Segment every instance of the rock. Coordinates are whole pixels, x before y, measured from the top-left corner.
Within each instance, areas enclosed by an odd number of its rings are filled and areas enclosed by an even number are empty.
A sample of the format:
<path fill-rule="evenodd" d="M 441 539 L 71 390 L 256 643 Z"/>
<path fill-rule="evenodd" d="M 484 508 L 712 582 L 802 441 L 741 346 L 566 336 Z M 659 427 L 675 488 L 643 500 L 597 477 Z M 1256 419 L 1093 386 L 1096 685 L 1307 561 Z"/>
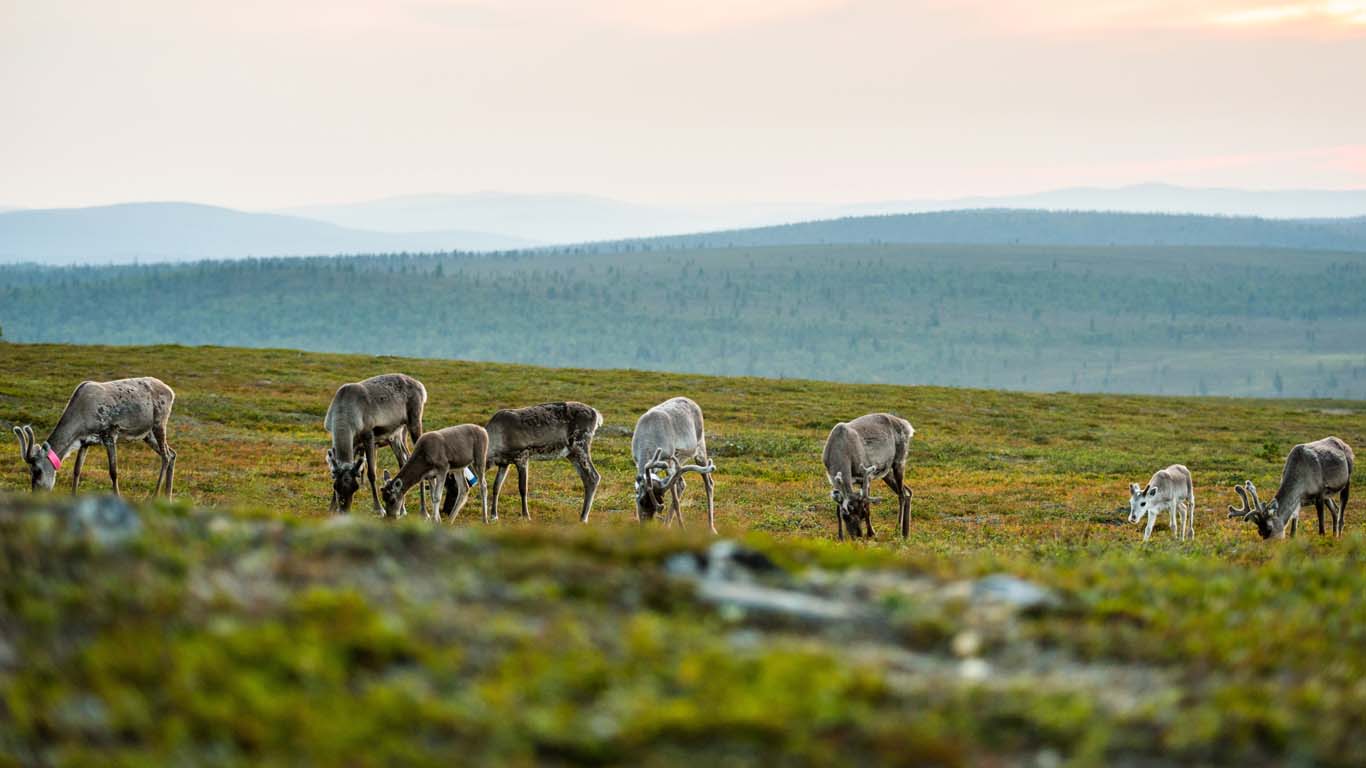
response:
<path fill-rule="evenodd" d="M 1007 574 L 994 574 L 975 581 L 972 587 L 972 599 L 979 602 L 1004 604 L 1021 611 L 1028 611 L 1054 607 L 1058 604 L 1058 598 L 1051 590 Z"/>
<path fill-rule="evenodd" d="M 136 512 L 120 498 L 115 496 L 82 496 L 63 509 L 68 532 L 90 537 L 98 546 L 110 546 L 120 544 L 138 535 L 141 530 L 141 521 Z"/>
<path fill-rule="evenodd" d="M 980 636 L 975 632 L 968 629 L 954 636 L 950 647 L 955 655 L 960 658 L 966 658 L 977 657 L 980 653 L 982 644 Z"/>
<path fill-rule="evenodd" d="M 861 608 L 825 598 L 787 589 L 772 588 L 753 584 L 728 582 L 720 580 L 704 579 L 697 586 L 697 598 L 721 607 L 723 615 L 737 619 L 752 614 L 769 617 L 821 623 L 851 620 L 862 617 L 864 612 Z"/>

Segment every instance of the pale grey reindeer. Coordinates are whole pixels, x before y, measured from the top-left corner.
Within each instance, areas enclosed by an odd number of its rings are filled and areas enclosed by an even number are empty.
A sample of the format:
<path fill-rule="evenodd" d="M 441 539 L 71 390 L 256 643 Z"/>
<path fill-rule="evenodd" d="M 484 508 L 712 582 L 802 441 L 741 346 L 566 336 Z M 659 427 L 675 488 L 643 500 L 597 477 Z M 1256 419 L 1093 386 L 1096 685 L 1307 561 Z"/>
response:
<path fill-rule="evenodd" d="M 597 430 L 602 425 L 602 416 L 596 409 L 582 403 L 569 401 L 548 403 L 517 409 L 498 410 L 486 425 L 489 438 L 488 463 L 498 468 L 491 490 L 491 519 L 498 519 L 498 499 L 509 465 L 515 466 L 518 477 L 518 487 L 523 517 L 530 518 L 527 496 L 529 461 L 567 458 L 577 471 L 583 484 L 584 494 L 580 520 L 586 523 L 601 479 L 591 460 L 591 444 Z"/>
<path fill-rule="evenodd" d="M 637 520 L 652 519 L 664 506 L 666 492 L 671 496 L 671 515 L 665 519 L 666 525 L 675 518 L 684 527 L 679 504 L 685 486 L 682 475 L 691 471 L 702 475 L 706 496 L 709 528 L 713 534 L 717 533 L 714 520 L 714 464 L 707 455 L 702 409 L 688 397 L 675 397 L 651 408 L 638 419 L 633 433 L 631 449 L 636 466 L 635 485 Z M 665 477 L 656 476 L 655 471 L 665 471 Z"/>
<path fill-rule="evenodd" d="M 829 434 L 822 454 L 828 480 L 832 487 L 831 495 L 837 506 L 838 536 L 842 541 L 846 527 L 853 538 L 874 536 L 870 511 L 870 485 L 880 477 L 897 496 L 899 508 L 899 526 L 902 538 L 909 536 L 912 491 L 904 482 L 905 465 L 914 429 L 907 420 L 888 413 L 872 413 L 850 421 L 836 424 Z M 854 492 L 855 484 L 861 486 L 861 492 Z"/>
<path fill-rule="evenodd" d="M 436 522 L 441 522 L 443 513 L 448 513 L 453 521 L 467 501 L 469 487 L 462 470 L 469 468 L 478 482 L 483 518 L 488 523 L 489 515 L 486 484 L 479 480 L 486 471 L 489 436 L 483 427 L 473 424 L 464 424 L 424 433 L 416 442 L 410 456 L 392 480 L 386 470 L 381 495 L 386 514 L 399 516 L 404 495 L 416 485 L 430 479 L 432 487 L 432 504 Z M 443 509 L 443 490 L 448 487 L 451 482 L 457 492 L 453 499 L 447 495 Z"/>
<path fill-rule="evenodd" d="M 1143 537 L 1144 543 L 1149 540 L 1156 520 L 1163 509 L 1169 511 L 1171 530 L 1179 540 L 1194 537 L 1195 500 L 1191 473 L 1185 465 L 1173 464 L 1153 474 L 1146 487 L 1141 487 L 1136 483 L 1130 483 L 1131 496 L 1129 522 L 1137 523 L 1146 515 L 1148 520 Z"/>
<path fill-rule="evenodd" d="M 1353 449 L 1341 439 L 1331 436 L 1314 442 L 1294 446 L 1286 458 L 1278 491 L 1270 503 L 1261 503 L 1255 487 L 1250 480 L 1233 489 L 1242 498 L 1242 508 L 1229 505 L 1229 518 L 1238 517 L 1254 523 L 1263 539 L 1283 538 L 1288 524 L 1291 536 L 1297 532 L 1299 513 L 1302 504 L 1313 501 L 1317 511 L 1319 534 L 1324 535 L 1324 506 L 1328 506 L 1332 516 L 1333 536 L 1341 536 L 1345 523 L 1345 513 L 1350 493 L 1350 480 L 1354 465 Z M 1330 498 L 1334 494 L 1339 495 L 1339 503 Z"/>
<path fill-rule="evenodd" d="M 172 496 L 176 454 L 167 441 L 166 429 L 175 397 L 173 389 L 152 376 L 103 382 L 85 381 L 76 387 L 56 425 L 46 440 L 38 444 L 31 426 L 15 427 L 22 455 L 29 467 L 32 490 L 50 490 L 55 486 L 57 472 L 72 450 L 76 451 L 71 492 L 77 493 L 86 450 L 93 445 L 102 444 L 107 452 L 109 473 L 114 494 L 120 494 L 117 469 L 116 443 L 120 440 L 143 440 L 161 457 L 161 468 L 153 495 L 159 493 L 164 485 L 167 498 Z"/>
<path fill-rule="evenodd" d="M 414 442 L 423 435 L 422 419 L 427 393 L 423 383 L 405 374 L 390 373 L 343 385 L 337 390 L 326 414 L 324 427 L 331 435 L 332 446 L 326 454 L 333 481 L 333 492 L 330 511 L 348 512 L 354 495 L 360 488 L 361 470 L 365 469 L 377 514 L 383 514 L 376 485 L 375 454 L 377 447 L 390 446 L 400 466 L 406 463 L 407 453 L 404 435 L 409 435 Z M 425 490 L 421 502 L 426 513 Z"/>

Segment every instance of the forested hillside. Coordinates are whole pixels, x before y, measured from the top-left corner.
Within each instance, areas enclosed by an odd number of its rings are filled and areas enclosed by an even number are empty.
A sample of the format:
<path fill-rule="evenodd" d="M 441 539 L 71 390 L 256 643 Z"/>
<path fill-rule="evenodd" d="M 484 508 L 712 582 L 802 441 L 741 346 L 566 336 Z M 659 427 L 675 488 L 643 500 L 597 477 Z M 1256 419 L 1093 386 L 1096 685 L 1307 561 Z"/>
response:
<path fill-rule="evenodd" d="M 1011 389 L 1366 398 L 1366 255 L 1348 252 L 1210 248 L 850 245 L 646 251 L 620 245 L 547 252 L 382 256 L 59 269 L 0 267 L 0 326 L 9 340 L 116 344 L 173 343 L 261 346 L 591 367 L 614 367 L 854 381 L 959 385 Z"/>
<path fill-rule="evenodd" d="M 1182 214 L 1010 209 L 981 209 L 847 217 L 756 228 L 665 237 L 636 242 L 657 247 L 686 248 L 732 246 L 765 246 L 811 244 L 908 243 L 1004 244 L 1123 246 L 1212 246 L 1366 251 L 1366 218 L 1280 219 Z"/>

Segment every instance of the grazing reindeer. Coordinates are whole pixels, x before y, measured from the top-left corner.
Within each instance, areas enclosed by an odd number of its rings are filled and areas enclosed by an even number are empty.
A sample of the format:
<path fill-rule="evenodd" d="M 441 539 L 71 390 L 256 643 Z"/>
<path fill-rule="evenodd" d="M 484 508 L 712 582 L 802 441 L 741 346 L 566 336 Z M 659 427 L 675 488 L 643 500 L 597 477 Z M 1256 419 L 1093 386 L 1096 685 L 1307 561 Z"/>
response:
<path fill-rule="evenodd" d="M 325 417 L 324 427 L 331 434 L 332 446 L 326 454 L 333 481 L 333 493 L 330 511 L 348 512 L 354 495 L 360 488 L 361 470 L 366 469 L 376 513 L 383 514 L 375 482 L 375 452 L 377 447 L 390 445 L 400 466 L 406 463 L 405 432 L 415 441 L 423 435 L 422 417 L 427 395 L 424 385 L 412 377 L 396 373 L 376 376 L 360 382 L 344 384 L 336 392 Z M 425 490 L 421 502 L 426 513 Z"/>
<path fill-rule="evenodd" d="M 669 492 L 672 501 L 671 516 L 665 519 L 666 524 L 675 518 L 683 528 L 680 506 L 680 498 L 684 489 L 683 475 L 688 472 L 696 472 L 702 475 L 706 495 L 709 527 L 713 534 L 717 533 L 714 523 L 714 481 L 711 475 L 715 468 L 707 454 L 702 410 L 694 401 L 685 397 L 676 397 L 651 408 L 638 419 L 633 435 L 631 448 L 637 469 L 635 483 L 637 519 L 652 519 L 664 507 L 664 493 Z M 653 474 L 657 470 L 664 470 L 668 473 L 663 479 Z M 680 465 L 683 458 L 701 463 Z"/>
<path fill-rule="evenodd" d="M 462 471 L 467 467 L 471 468 L 476 478 L 483 476 L 486 470 L 489 435 L 483 427 L 471 423 L 424 433 L 416 442 L 411 454 L 398 473 L 392 480 L 386 470 L 381 495 L 386 513 L 398 517 L 405 493 L 415 485 L 425 480 L 432 480 L 432 505 L 437 523 L 441 521 L 443 512 L 449 512 L 452 521 L 466 503 L 469 488 Z M 455 484 L 457 493 L 454 499 L 447 499 L 446 507 L 442 509 L 442 491 L 446 484 L 448 476 L 454 469 L 460 477 Z M 484 483 L 479 483 L 484 522 L 489 519 L 487 494 Z"/>
<path fill-rule="evenodd" d="M 905 419 L 886 413 L 872 413 L 847 422 L 838 423 L 831 431 L 823 450 L 823 460 L 832 490 L 831 495 L 837 505 L 838 536 L 842 541 L 846 527 L 853 538 L 874 536 L 870 512 L 870 486 L 879 476 L 896 493 L 899 504 L 899 527 L 903 538 L 908 537 L 912 491 L 904 482 L 905 464 L 914 429 Z M 854 493 L 855 482 L 861 486 L 861 493 Z"/>
<path fill-rule="evenodd" d="M 567 458 L 577 471 L 584 486 L 584 497 L 580 518 L 581 522 L 587 522 L 600 477 L 591 460 L 591 443 L 602 422 L 602 415 L 590 406 L 576 402 L 554 402 L 517 409 L 504 409 L 496 412 L 486 426 L 489 437 L 488 462 L 498 468 L 492 488 L 491 519 L 498 519 L 498 498 L 510 464 L 516 467 L 522 515 L 530 519 L 527 497 L 528 461 Z"/>
<path fill-rule="evenodd" d="M 1138 523 L 1146 513 L 1148 520 L 1142 541 L 1149 541 L 1156 520 L 1162 509 L 1168 509 L 1170 513 L 1171 531 L 1181 540 L 1194 536 L 1193 524 L 1195 511 L 1192 474 L 1184 465 L 1174 464 L 1153 474 L 1146 488 L 1142 488 L 1136 483 L 1130 483 L 1131 496 L 1129 523 Z M 1178 531 L 1178 507 L 1182 508 Z"/>
<path fill-rule="evenodd" d="M 31 426 L 15 427 L 23 457 L 29 466 L 32 490 L 52 490 L 63 460 L 75 449 L 76 457 L 73 469 L 72 492 L 77 493 L 86 449 L 101 443 L 107 451 L 109 473 L 114 493 L 120 494 L 117 471 L 116 444 L 117 440 L 143 440 L 161 457 L 161 469 L 153 495 L 159 493 L 164 483 L 168 499 L 172 494 L 176 453 L 167 442 L 166 428 L 175 397 L 173 390 L 157 378 L 143 377 L 103 382 L 84 381 L 75 388 L 65 409 L 47 440 L 38 445 Z"/>
<path fill-rule="evenodd" d="M 1350 478 L 1354 465 L 1353 449 L 1339 438 L 1331 436 L 1311 443 L 1296 445 L 1289 453 L 1286 459 L 1279 488 L 1274 499 L 1268 504 L 1260 503 L 1255 486 L 1249 481 L 1234 488 L 1243 501 L 1242 509 L 1229 506 L 1229 518 L 1240 517 L 1256 524 L 1263 539 L 1284 538 L 1287 522 L 1292 536 L 1296 534 L 1300 507 L 1311 500 L 1316 506 L 1320 536 L 1324 534 L 1324 505 L 1328 506 L 1332 514 L 1333 536 L 1341 536 L 1345 523 L 1345 512 L 1350 492 Z M 1331 494 L 1339 494 L 1340 504 L 1331 498 Z"/>

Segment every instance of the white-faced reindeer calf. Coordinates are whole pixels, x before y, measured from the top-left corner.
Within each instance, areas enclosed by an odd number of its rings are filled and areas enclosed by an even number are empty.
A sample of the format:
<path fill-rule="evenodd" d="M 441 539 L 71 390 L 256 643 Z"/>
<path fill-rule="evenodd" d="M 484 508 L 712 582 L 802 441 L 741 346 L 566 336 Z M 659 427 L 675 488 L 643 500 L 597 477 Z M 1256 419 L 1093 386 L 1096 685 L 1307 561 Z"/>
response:
<path fill-rule="evenodd" d="M 337 390 L 326 414 L 324 426 L 331 435 L 332 446 L 327 453 L 327 462 L 334 482 L 330 511 L 349 511 L 354 494 L 359 490 L 362 469 L 366 470 L 376 512 L 383 514 L 376 486 L 375 455 L 377 447 L 390 445 L 400 466 L 406 462 L 407 454 L 404 438 L 406 432 L 415 442 L 423 434 L 422 419 L 427 393 L 422 383 L 406 375 L 394 373 L 376 376 L 360 382 L 344 384 Z M 424 490 L 422 501 L 424 514 L 426 510 Z"/>
<path fill-rule="evenodd" d="M 703 479 L 707 503 L 709 528 L 713 534 L 717 533 L 714 522 L 714 481 L 712 476 L 715 466 L 708 457 L 705 439 L 703 415 L 700 407 L 688 397 L 675 397 L 651 408 L 638 419 L 633 433 L 631 449 L 636 466 L 635 490 L 638 521 L 652 519 L 663 508 L 665 492 L 671 496 L 671 515 L 665 519 L 666 524 L 675 518 L 683 528 L 680 499 L 684 489 L 683 474 L 690 472 L 699 473 Z M 665 471 L 665 477 L 656 476 L 655 471 Z M 681 464 L 685 460 L 696 463 Z"/>
<path fill-rule="evenodd" d="M 486 469 L 489 440 L 488 433 L 483 427 L 473 424 L 464 424 L 424 433 L 416 442 L 411 455 L 393 479 L 385 472 L 381 496 L 386 514 L 398 516 L 405 493 L 425 480 L 430 480 L 432 487 L 432 504 L 437 522 L 441 521 L 443 513 L 449 513 L 452 521 L 467 501 L 469 487 L 462 471 L 468 466 L 477 478 L 482 478 Z M 485 482 L 477 481 L 479 485 L 481 506 L 485 523 L 489 520 L 488 501 Z M 452 471 L 456 495 L 454 499 L 447 497 L 445 508 L 441 505 L 443 492 Z"/>
<path fill-rule="evenodd" d="M 529 461 L 567 458 L 577 471 L 583 484 L 584 495 L 580 518 L 581 522 L 587 522 L 601 477 L 591 461 L 591 443 L 602 422 L 602 415 L 593 408 L 582 403 L 569 401 L 541 404 L 524 408 L 499 410 L 491 418 L 486 427 L 489 438 L 488 462 L 498 468 L 491 492 L 491 519 L 497 520 L 498 499 L 509 465 L 516 466 L 523 517 L 530 518 L 527 496 Z"/>
<path fill-rule="evenodd" d="M 838 536 L 842 541 L 846 527 L 853 538 L 874 536 L 870 512 L 870 486 L 879 476 L 897 496 L 899 507 L 899 527 L 903 538 L 908 537 L 912 491 L 904 482 L 905 464 L 914 429 L 907 420 L 888 413 L 874 413 L 835 425 L 826 441 L 823 458 L 828 480 L 832 487 L 831 495 L 837 506 Z M 854 492 L 854 484 L 861 485 L 861 493 Z"/>
<path fill-rule="evenodd" d="M 1238 517 L 1255 523 L 1263 539 L 1284 538 L 1288 523 L 1291 536 L 1296 534 L 1300 507 L 1311 500 L 1316 506 L 1320 536 L 1324 534 L 1324 506 L 1331 510 L 1334 536 L 1341 536 L 1345 523 L 1345 513 L 1350 491 L 1350 480 L 1354 465 L 1353 449 L 1339 438 L 1331 436 L 1311 443 L 1296 445 L 1287 456 L 1278 491 L 1270 503 L 1263 504 L 1258 497 L 1256 487 L 1249 481 L 1234 488 L 1244 503 L 1240 509 L 1229 505 L 1229 518 Z M 1330 497 L 1338 493 L 1340 504 Z"/>
<path fill-rule="evenodd" d="M 29 467 L 32 490 L 51 490 L 64 459 L 74 450 L 77 456 L 73 467 L 72 492 L 77 492 L 86 449 L 101 443 L 107 451 L 109 473 L 114 493 L 120 494 L 117 470 L 116 443 L 120 440 L 143 440 L 161 457 L 161 468 L 153 496 L 164 486 L 168 499 L 172 494 L 176 454 L 167 441 L 166 428 L 175 397 L 171 388 L 156 378 L 142 377 L 103 382 L 86 381 L 76 387 L 56 425 L 46 440 L 37 445 L 32 426 L 15 427 L 23 457 Z"/>
<path fill-rule="evenodd" d="M 1182 540 L 1194 536 L 1193 524 L 1195 511 L 1195 501 L 1191 473 L 1184 465 L 1174 464 L 1153 474 L 1146 487 L 1141 487 L 1136 483 L 1130 483 L 1131 496 L 1129 523 L 1137 523 L 1146 515 L 1148 520 L 1143 537 L 1144 543 L 1149 540 L 1156 520 L 1162 510 L 1169 510 L 1172 534 Z M 1178 528 L 1178 507 L 1183 509 L 1180 515 L 1180 523 Z"/>

